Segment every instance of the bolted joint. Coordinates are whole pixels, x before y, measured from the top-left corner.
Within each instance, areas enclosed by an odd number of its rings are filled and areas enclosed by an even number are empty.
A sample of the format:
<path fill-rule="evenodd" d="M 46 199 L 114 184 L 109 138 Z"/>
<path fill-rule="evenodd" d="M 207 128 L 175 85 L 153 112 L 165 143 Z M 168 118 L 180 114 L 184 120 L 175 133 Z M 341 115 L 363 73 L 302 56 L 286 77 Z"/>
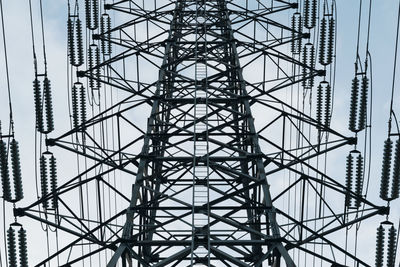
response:
<path fill-rule="evenodd" d="M 298 3 L 290 3 L 290 7 L 294 9 L 297 9 L 298 7 Z"/>
<path fill-rule="evenodd" d="M 20 217 L 24 216 L 24 212 L 25 213 L 23 209 L 21 208 L 14 208 L 13 213 L 14 213 L 14 217 Z"/>
<path fill-rule="evenodd" d="M 310 33 L 302 33 L 302 38 L 307 39 L 311 38 L 310 37 Z"/>
<path fill-rule="evenodd" d="M 77 77 L 85 77 L 85 71 L 77 71 Z"/>
<path fill-rule="evenodd" d="M 112 7 L 112 5 L 110 4 L 104 4 L 104 9 L 106 10 L 110 10 Z"/>
<path fill-rule="evenodd" d="M 348 138 L 348 144 L 352 145 L 356 145 L 358 141 L 357 137 L 350 137 L 352 138 Z"/>
<path fill-rule="evenodd" d="M 318 75 L 319 76 L 326 76 L 326 70 L 319 70 L 317 71 Z"/>
<path fill-rule="evenodd" d="M 100 40 L 100 34 L 92 34 L 92 39 L 95 40 Z"/>
<path fill-rule="evenodd" d="M 46 142 L 46 146 L 54 146 L 55 144 L 55 140 L 50 138 L 48 138 L 47 140 L 46 138 L 45 144 Z"/>
<path fill-rule="evenodd" d="M 379 208 L 378 214 L 381 215 L 389 215 L 390 213 L 390 207 L 387 206 L 383 206 Z"/>

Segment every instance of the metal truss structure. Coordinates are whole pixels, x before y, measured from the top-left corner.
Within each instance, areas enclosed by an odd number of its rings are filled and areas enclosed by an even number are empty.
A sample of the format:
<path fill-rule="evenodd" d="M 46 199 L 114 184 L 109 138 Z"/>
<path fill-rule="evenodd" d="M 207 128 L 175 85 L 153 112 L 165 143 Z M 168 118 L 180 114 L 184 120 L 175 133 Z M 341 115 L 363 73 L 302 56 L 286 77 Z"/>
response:
<path fill-rule="evenodd" d="M 310 31 L 299 30 L 278 21 L 287 21 L 285 14 L 297 12 L 300 5 L 286 1 L 256 1 L 198 0 L 150 1 L 123 0 L 104 5 L 104 12 L 121 16 L 110 29 L 89 32 L 90 43 L 87 67 L 71 68 L 79 74 L 73 80 L 75 90 L 85 91 L 84 80 L 88 80 L 92 103 L 98 101 L 102 109 L 93 105 L 91 118 L 84 118 L 68 132 L 56 138 L 47 138 L 46 145 L 52 149 L 57 147 L 76 153 L 80 167 L 79 172 L 28 206 L 15 209 L 15 215 L 29 217 L 69 237 L 59 242 L 57 250 L 35 266 L 42 266 L 58 259 L 60 266 L 72 266 L 76 263 L 115 266 L 312 266 L 345 266 L 350 262 L 360 266 L 370 266 L 342 245 L 341 234 L 349 227 L 377 214 L 387 214 L 389 209 L 372 204 L 358 192 L 349 191 L 341 178 L 331 178 L 323 167 L 328 161 L 326 154 L 342 146 L 356 144 L 357 138 L 344 136 L 330 127 L 330 115 L 323 121 L 315 116 L 310 103 L 313 80 L 319 80 L 329 88 L 329 67 L 301 59 L 303 48 L 297 53 L 290 52 L 290 46 L 313 47 Z M 113 53 L 95 57 L 104 42 L 113 47 Z M 354 208 L 345 208 L 345 199 L 358 203 Z M 51 201 L 58 205 L 43 205 Z M 97 99 L 100 94 L 107 100 Z"/>

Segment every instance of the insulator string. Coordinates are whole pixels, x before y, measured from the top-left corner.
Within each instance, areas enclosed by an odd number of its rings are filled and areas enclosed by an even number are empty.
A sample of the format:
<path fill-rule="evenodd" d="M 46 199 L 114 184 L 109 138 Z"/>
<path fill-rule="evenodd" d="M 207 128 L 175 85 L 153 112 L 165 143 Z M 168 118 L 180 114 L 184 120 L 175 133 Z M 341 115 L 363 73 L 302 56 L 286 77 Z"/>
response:
<path fill-rule="evenodd" d="M 56 160 L 54 156 L 52 155 L 50 159 L 50 182 L 51 192 L 53 195 L 51 202 L 52 204 L 52 208 L 56 210 L 58 207 L 58 202 L 56 193 L 57 189 L 57 171 Z"/>
<path fill-rule="evenodd" d="M 9 265 L 8 257 L 7 252 L 7 238 L 6 221 L 6 207 L 4 197 L 2 203 L 3 210 L 3 214 L 2 212 L 3 218 L 3 239 L 5 254 L 6 267 L 10 266 Z"/>
<path fill-rule="evenodd" d="M 376 248 L 375 265 L 378 266 L 383 266 L 384 248 L 384 244 L 385 230 L 382 225 L 380 225 L 377 230 L 376 239 Z"/>
<path fill-rule="evenodd" d="M 35 80 L 33 82 L 33 90 L 35 110 L 36 120 L 35 126 L 38 132 L 43 132 L 44 128 L 42 109 L 42 103 L 41 86 L 39 81 L 36 77 Z"/>
<path fill-rule="evenodd" d="M 350 193 L 352 190 L 352 186 L 353 168 L 353 157 L 351 153 L 349 153 L 348 157 L 347 155 L 346 166 L 346 187 L 347 191 L 345 197 L 345 206 L 350 208 L 352 201 L 350 197 Z"/>
<path fill-rule="evenodd" d="M 327 48 L 327 60 L 326 64 L 331 64 L 333 60 L 334 47 L 335 35 L 335 20 L 332 18 L 329 19 L 328 29 L 328 33 Z"/>
<path fill-rule="evenodd" d="M 400 138 L 399 138 L 396 140 L 394 157 L 393 164 L 392 181 L 391 196 L 391 200 L 397 199 L 399 197 L 400 185 Z"/>
<path fill-rule="evenodd" d="M 317 94 L 316 117 L 318 124 L 322 124 L 322 120 L 323 104 L 323 89 L 321 83 L 320 83 L 317 88 Z"/>
<path fill-rule="evenodd" d="M 399 221 L 397 229 L 398 230 L 397 235 L 395 248 L 395 252 L 398 252 L 397 251 L 399 247 L 398 244 L 399 246 L 400 234 L 400 218 Z M 396 253 L 394 255 L 394 262 L 396 262 L 397 253 Z"/>
<path fill-rule="evenodd" d="M 45 108 L 46 118 L 47 127 L 46 129 L 46 133 L 51 133 L 54 129 L 54 122 L 53 109 L 52 100 L 51 83 L 50 81 L 46 76 L 43 82 L 43 92 Z"/>
<path fill-rule="evenodd" d="M 17 267 L 17 252 L 16 248 L 15 231 L 11 226 L 7 231 L 8 258 L 8 262 L 10 267 Z"/>
<path fill-rule="evenodd" d="M 302 18 L 300 13 L 297 12 L 293 14 L 292 19 L 292 35 L 291 52 L 294 54 L 298 54 L 300 53 L 302 40 L 301 35 L 300 37 L 302 26 Z"/>
<path fill-rule="evenodd" d="M 20 267 L 28 267 L 28 255 L 27 242 L 26 231 L 21 227 L 19 231 L 18 232 L 19 253 L 20 265 Z"/>
<path fill-rule="evenodd" d="M 362 156 L 361 153 L 360 153 L 357 158 L 356 165 L 356 171 L 355 176 L 356 174 L 355 181 L 355 192 L 357 196 L 357 197 L 355 200 L 355 205 L 354 203 L 355 208 L 359 208 L 361 204 L 360 198 L 362 197 L 362 193 L 364 173 L 363 171 L 364 161 Z"/>
<path fill-rule="evenodd" d="M 359 82 L 359 80 L 357 76 L 356 75 L 352 81 L 351 93 L 350 108 L 349 122 L 348 129 L 353 132 L 356 132 L 357 113 L 358 105 Z"/>
<path fill-rule="evenodd" d="M 79 89 L 80 91 L 80 110 L 81 124 L 84 125 L 84 122 L 85 124 L 87 118 L 86 103 L 86 90 L 83 86 L 83 84 L 82 83 Z"/>
<path fill-rule="evenodd" d="M 319 63 L 323 65 L 323 64 L 325 60 L 325 51 L 326 33 L 326 19 L 324 15 L 323 17 L 320 24 L 320 30 L 319 47 Z"/>
<path fill-rule="evenodd" d="M 396 230 L 393 225 L 392 225 L 388 232 L 387 253 L 387 266 L 390 267 L 394 267 L 395 263 L 394 261 L 395 257 L 395 250 L 396 234 Z"/>
<path fill-rule="evenodd" d="M 71 17 L 68 17 L 67 24 L 68 41 L 68 45 L 70 60 L 70 64 L 73 65 L 75 64 L 75 52 L 74 54 L 75 48 L 75 44 L 73 36 L 74 36 L 73 31 L 73 22 Z"/>
<path fill-rule="evenodd" d="M 359 107 L 358 126 L 357 131 L 361 131 L 365 129 L 366 125 L 367 113 L 368 93 L 369 79 L 365 76 L 363 76 L 361 82 L 361 90 Z"/>
<path fill-rule="evenodd" d="M 76 85 L 74 84 L 71 90 L 71 98 L 72 114 L 72 118 L 73 126 L 74 128 L 78 127 L 79 123 L 78 110 L 78 94 Z"/>
<path fill-rule="evenodd" d="M 48 187 L 47 168 L 47 160 L 43 154 L 40 158 L 40 166 L 41 190 L 41 197 L 43 198 L 47 196 L 48 192 Z M 48 207 L 48 201 L 46 200 L 44 200 L 42 204 L 44 209 L 46 210 Z"/>
<path fill-rule="evenodd" d="M 102 36 L 101 41 L 101 48 L 103 55 L 110 55 L 112 51 L 111 40 L 111 20 L 110 16 L 106 13 L 102 15 L 100 21 L 100 32 Z"/>
<path fill-rule="evenodd" d="M 69 51 L 68 52 L 70 59 L 70 64 L 76 67 L 77 67 L 81 66 L 84 62 L 83 40 L 81 19 L 80 21 L 79 16 L 80 15 L 75 15 L 73 16 L 69 15 L 68 18 L 67 22 L 68 42 L 68 47 Z"/>
<path fill-rule="evenodd" d="M 11 201 L 12 197 L 11 192 L 10 177 L 9 173 L 8 160 L 7 146 L 5 142 L 2 140 L 0 140 L 0 165 L 1 177 L 3 192 L 2 196 L 5 201 Z"/>
<path fill-rule="evenodd" d="M 314 28 L 316 24 L 317 8 L 317 0 L 305 0 L 304 3 L 303 9 L 304 17 L 304 27 L 308 29 L 310 29 Z"/>
<path fill-rule="evenodd" d="M 325 119 L 324 123 L 326 127 L 329 127 L 330 123 L 331 113 L 331 108 L 332 96 L 331 87 L 329 83 L 328 82 L 325 88 L 325 109 L 324 116 L 325 114 Z"/>
<path fill-rule="evenodd" d="M 98 0 L 85 0 L 85 4 L 86 20 L 86 25 L 88 29 L 92 30 L 96 30 L 98 27 L 99 7 Z"/>
<path fill-rule="evenodd" d="M 383 158 L 382 169 L 381 178 L 380 195 L 381 199 L 386 200 L 388 200 L 388 194 L 390 177 L 391 163 L 392 153 L 392 149 L 393 143 L 391 139 L 387 138 L 384 144 Z"/>
<path fill-rule="evenodd" d="M 10 148 L 11 156 L 11 162 L 13 174 L 14 184 L 14 202 L 16 202 L 22 199 L 23 199 L 22 177 L 21 171 L 21 167 L 19 151 L 18 142 L 14 139 L 12 139 Z"/>

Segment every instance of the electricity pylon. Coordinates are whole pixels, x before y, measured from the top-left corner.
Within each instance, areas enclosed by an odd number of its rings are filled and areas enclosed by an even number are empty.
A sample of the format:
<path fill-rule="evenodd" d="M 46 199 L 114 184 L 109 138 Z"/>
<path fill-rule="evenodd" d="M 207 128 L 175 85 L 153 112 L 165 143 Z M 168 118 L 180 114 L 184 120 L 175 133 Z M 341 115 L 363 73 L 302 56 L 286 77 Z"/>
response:
<path fill-rule="evenodd" d="M 87 70 L 78 69 L 75 89 L 85 93 L 82 81 L 87 77 L 93 102 L 99 92 L 118 89 L 127 96 L 109 105 L 88 119 L 84 116 L 72 130 L 57 138 L 46 139 L 48 147 L 59 147 L 77 154 L 87 167 L 28 207 L 15 209 L 16 215 L 29 217 L 76 237 L 38 265 L 59 257 L 65 266 L 89 260 L 107 262 L 107 266 L 190 266 L 194 265 L 219 266 L 296 266 L 295 261 L 307 261 L 310 256 L 327 264 L 344 264 L 344 257 L 364 266 L 369 266 L 328 236 L 374 215 L 387 213 L 387 209 L 376 206 L 330 177 L 317 166 L 318 160 L 324 163 L 326 153 L 345 145 L 355 144 L 356 139 L 347 137 L 330 128 L 330 114 L 323 120 L 306 113 L 306 104 L 287 103 L 280 92 L 287 90 L 310 92 L 314 79 L 321 79 L 323 89 L 329 91 L 326 66 L 317 69 L 314 59 L 300 60 L 298 53 L 314 55 L 313 45 L 308 43 L 302 48 L 302 40 L 310 40 L 310 34 L 277 22 L 280 13 L 299 9 L 298 4 L 282 1 L 219 1 L 187 0 L 146 2 L 129 0 L 104 5 L 105 12 L 122 13 L 124 21 L 111 29 L 91 30 Z M 144 106 L 151 106 L 145 132 L 139 125 L 143 115 L 134 112 Z M 59 202 L 54 209 L 45 207 L 45 216 L 37 216 L 36 206 L 55 199 Z M 363 205 L 349 211 L 344 208 L 345 197 Z M 138 71 L 145 63 L 158 69 L 158 75 Z M 104 53 L 104 44 L 118 48 L 114 54 Z M 112 129 L 114 144 L 106 142 L 112 138 L 103 130 L 108 127 Z M 262 114 L 257 125 L 252 110 Z M 325 66 L 333 54 L 326 53 Z M 108 203 L 111 193 L 116 204 Z M 301 83 L 306 88 L 298 89 Z M 99 51 L 103 51 L 102 60 Z"/>

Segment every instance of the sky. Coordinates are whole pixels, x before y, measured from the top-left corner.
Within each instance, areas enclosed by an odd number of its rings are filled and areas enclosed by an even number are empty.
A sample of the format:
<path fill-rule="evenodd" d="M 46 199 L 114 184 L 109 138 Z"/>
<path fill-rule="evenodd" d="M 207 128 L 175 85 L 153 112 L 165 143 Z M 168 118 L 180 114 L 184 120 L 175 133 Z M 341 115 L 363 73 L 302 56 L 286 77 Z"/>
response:
<path fill-rule="evenodd" d="M 29 203 L 36 199 L 34 174 L 35 168 L 33 159 L 35 138 L 34 107 L 33 103 L 32 82 L 34 77 L 31 34 L 29 16 L 29 1 L 19 1 L 3 0 L 4 18 L 8 57 L 11 91 L 16 138 L 20 143 L 22 169 L 26 196 L 22 203 Z M 394 51 L 398 6 L 398 0 L 372 0 L 372 13 L 370 51 L 372 57 L 373 119 L 372 127 L 371 180 L 369 199 L 381 205 L 386 204 L 378 198 L 381 167 L 383 142 L 386 138 L 393 70 Z M 56 128 L 54 137 L 70 128 L 68 121 L 68 99 L 66 51 L 66 32 L 67 6 L 66 1 L 43 0 L 46 44 L 49 76 L 52 82 Z M 347 127 L 351 81 L 354 76 L 354 64 L 356 47 L 359 0 L 337 0 L 337 37 L 337 63 L 335 101 L 333 123 L 333 128 L 350 135 Z M 376 217 L 361 225 L 360 251 L 373 264 L 375 250 L 375 228 L 386 218 Z M 9 112 L 6 86 L 4 57 L 4 50 L 1 45 L 0 52 L 0 118 L 4 135 L 7 130 Z M 343 175 L 345 158 L 349 148 L 344 148 L 333 155 L 327 170 L 334 175 Z M 365 58 L 367 6 L 370 1 L 363 0 L 362 26 L 360 44 L 361 60 Z M 35 43 L 37 44 L 38 58 L 42 59 L 39 25 L 38 0 L 31 0 L 34 8 Z M 397 200 L 391 204 L 392 210 L 391 220 L 397 225 L 400 217 L 400 201 Z M 20 221 L 28 229 L 28 234 L 34 237 L 39 225 L 23 217 Z M 396 79 L 394 106 L 394 111 L 397 115 L 400 111 L 400 93 L 399 84 Z M 35 238 L 30 238 L 28 249 L 32 259 L 43 249 L 35 245 Z M 6 205 L 5 214 L 6 227 L 13 221 L 11 205 Z M 66 154 L 64 162 L 60 162 L 60 173 L 69 173 L 67 161 L 73 159 Z M 3 242 L 3 233 L 0 233 L 1 261 L 4 265 L 5 252 Z M 43 62 L 39 62 L 39 72 L 43 72 Z M 399 76 L 399 67 L 395 72 Z"/>

